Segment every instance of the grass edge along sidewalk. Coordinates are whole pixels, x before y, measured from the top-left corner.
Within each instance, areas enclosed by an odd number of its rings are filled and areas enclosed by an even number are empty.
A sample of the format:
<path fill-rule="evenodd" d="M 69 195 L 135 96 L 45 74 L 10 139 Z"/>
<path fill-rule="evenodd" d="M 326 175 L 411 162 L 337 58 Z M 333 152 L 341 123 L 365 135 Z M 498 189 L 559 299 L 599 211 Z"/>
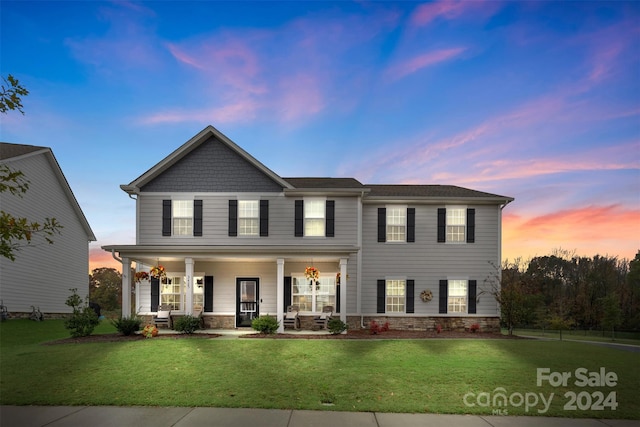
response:
<path fill-rule="evenodd" d="M 12 320 L 0 324 L 0 403 L 4 405 L 74 405 L 239 407 L 409 413 L 541 415 L 577 418 L 617 418 L 638 419 L 640 403 L 636 397 L 640 374 L 638 354 L 583 343 L 529 340 L 435 339 L 413 340 L 287 340 L 153 339 L 124 343 L 70 344 L 47 346 L 40 343 L 68 336 L 60 321 L 35 322 Z M 584 375 L 599 374 L 602 368 L 618 377 L 614 385 L 576 385 L 578 369 L 585 369 Z M 538 385 L 538 368 L 548 368 L 545 379 Z M 114 331 L 103 323 L 96 332 L 108 333 Z M 566 373 L 570 375 L 566 383 L 555 381 Z M 614 393 L 615 403 L 609 398 Z"/>

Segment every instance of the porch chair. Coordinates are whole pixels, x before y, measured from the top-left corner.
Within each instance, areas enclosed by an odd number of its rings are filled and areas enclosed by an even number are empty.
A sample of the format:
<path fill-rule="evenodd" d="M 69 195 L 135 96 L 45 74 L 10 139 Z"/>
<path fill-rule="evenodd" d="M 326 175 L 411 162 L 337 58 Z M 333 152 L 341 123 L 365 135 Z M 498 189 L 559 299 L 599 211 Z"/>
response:
<path fill-rule="evenodd" d="M 172 328 L 171 313 L 171 305 L 159 305 L 157 313 L 153 318 L 153 322 L 154 326 L 165 325 L 170 329 Z"/>
<path fill-rule="evenodd" d="M 327 329 L 327 327 L 329 320 L 330 320 L 333 313 L 333 306 L 324 306 L 322 311 L 320 315 L 314 317 L 314 324 L 322 329 Z"/>
<path fill-rule="evenodd" d="M 300 328 L 299 309 L 299 305 L 291 305 L 287 307 L 287 311 L 283 320 L 283 327 L 285 328 L 288 326 L 293 326 L 296 330 Z"/>

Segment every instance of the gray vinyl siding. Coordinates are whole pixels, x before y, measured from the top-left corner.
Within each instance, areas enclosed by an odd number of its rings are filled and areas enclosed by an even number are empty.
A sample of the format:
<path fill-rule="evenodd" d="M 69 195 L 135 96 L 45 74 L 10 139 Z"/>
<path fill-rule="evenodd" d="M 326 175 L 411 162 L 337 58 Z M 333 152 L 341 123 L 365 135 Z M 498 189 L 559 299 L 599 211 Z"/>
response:
<path fill-rule="evenodd" d="M 499 253 L 499 207 L 494 205 L 468 205 L 469 208 L 475 208 L 475 243 L 462 243 L 458 244 L 437 242 L 437 209 L 445 205 L 408 204 L 415 209 L 415 243 L 378 243 L 377 237 L 378 208 L 386 205 L 366 204 L 364 208 L 363 215 L 362 299 L 362 310 L 364 314 L 376 313 L 377 280 L 388 278 L 403 278 L 415 280 L 415 315 L 438 315 L 439 281 L 443 279 L 468 279 L 477 281 L 478 295 L 486 286 L 483 281 L 494 271 L 490 263 L 500 266 Z M 477 315 L 497 315 L 497 305 L 490 294 L 482 294 L 477 302 Z M 427 303 L 420 301 L 419 294 L 426 289 L 432 290 L 433 300 Z"/>
<path fill-rule="evenodd" d="M 358 217 L 357 209 L 358 201 L 357 197 L 342 197 L 328 198 L 335 201 L 335 237 L 316 237 L 310 238 L 294 236 L 294 209 L 295 197 L 286 197 L 281 193 L 276 194 L 236 193 L 219 194 L 205 193 L 177 193 L 153 194 L 143 193 L 138 198 L 139 217 L 137 234 L 138 238 L 137 244 L 148 245 L 170 244 L 175 245 L 296 245 L 356 245 Z M 162 201 L 167 199 L 184 200 L 203 200 L 203 237 L 186 236 L 162 236 Z M 261 237 L 246 237 L 242 236 L 232 237 L 228 235 L 229 200 L 269 200 L 269 235 Z"/>
<path fill-rule="evenodd" d="M 248 161 L 226 145 L 212 137 L 187 154 L 168 169 L 143 187 L 141 191 L 154 192 L 160 191 L 173 192 L 236 192 L 256 191 L 265 192 L 282 192 L 282 186 L 278 184 L 260 171 Z"/>
<path fill-rule="evenodd" d="M 17 252 L 15 262 L 0 256 L 0 297 L 11 312 L 31 312 L 30 305 L 39 306 L 43 313 L 68 313 L 72 310 L 64 304 L 70 293 L 69 288 L 77 288 L 79 296 L 84 297 L 88 295 L 88 244 L 89 238 L 62 186 L 52 168 L 57 166 L 52 165 L 44 154 L 39 154 L 12 161 L 5 162 L 13 169 L 22 171 L 30 183 L 29 189 L 22 198 L 5 193 L 0 194 L 2 209 L 13 215 L 42 223 L 46 217 L 54 217 L 63 227 L 61 235 L 54 235 L 54 245 L 47 244 L 41 237 L 34 237 L 31 245 L 22 245 L 21 250 Z"/>

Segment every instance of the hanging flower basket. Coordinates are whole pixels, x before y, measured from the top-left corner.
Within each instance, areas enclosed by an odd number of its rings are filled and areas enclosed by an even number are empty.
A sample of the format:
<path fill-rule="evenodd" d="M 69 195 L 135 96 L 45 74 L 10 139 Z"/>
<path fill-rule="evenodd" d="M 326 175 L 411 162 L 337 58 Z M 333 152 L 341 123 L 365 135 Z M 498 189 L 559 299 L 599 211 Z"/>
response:
<path fill-rule="evenodd" d="M 428 302 L 432 300 L 433 296 L 432 291 L 427 289 L 421 292 L 420 297 L 423 302 Z"/>
<path fill-rule="evenodd" d="M 166 277 L 166 272 L 165 268 L 161 265 L 157 265 L 159 266 L 153 267 L 151 268 L 150 275 L 152 278 L 156 278 L 161 279 Z"/>
<path fill-rule="evenodd" d="M 304 274 L 305 278 L 309 280 L 318 281 L 319 277 L 319 273 L 320 274 L 318 269 L 314 267 L 306 267 L 305 270 Z"/>
<path fill-rule="evenodd" d="M 138 283 L 139 283 L 144 280 L 148 280 L 149 279 L 149 275 L 147 272 L 143 271 L 139 272 L 136 272 L 134 278 L 135 276 L 135 282 Z"/>

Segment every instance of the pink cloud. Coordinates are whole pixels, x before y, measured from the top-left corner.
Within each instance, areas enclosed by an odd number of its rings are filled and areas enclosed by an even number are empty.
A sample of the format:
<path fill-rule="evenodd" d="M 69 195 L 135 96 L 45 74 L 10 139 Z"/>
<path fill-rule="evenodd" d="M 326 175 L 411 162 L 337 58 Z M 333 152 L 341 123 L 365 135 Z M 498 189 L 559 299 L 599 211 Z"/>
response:
<path fill-rule="evenodd" d="M 399 79 L 427 67 L 435 65 L 449 60 L 458 56 L 466 50 L 466 48 L 457 48 L 443 49 L 425 53 L 414 57 L 395 65 L 391 66 L 387 73 L 389 75 L 394 79 Z"/>
<path fill-rule="evenodd" d="M 590 255 L 601 254 L 613 254 L 631 259 L 640 247 L 640 209 L 628 208 L 618 204 L 596 205 L 570 208 L 536 216 L 529 216 L 515 212 L 505 212 L 503 219 L 503 245 L 505 249 L 504 258 L 526 257 L 548 254 L 555 248 L 577 249 L 579 253 Z"/>
<path fill-rule="evenodd" d="M 167 110 L 150 114 L 139 118 L 138 122 L 145 125 L 150 125 L 168 123 L 176 123 L 187 122 L 204 123 L 208 124 L 213 123 L 223 123 L 245 122 L 255 119 L 256 113 L 260 106 L 256 101 L 248 99 L 244 101 L 240 101 L 219 107 L 186 110 L 182 109 Z"/>
<path fill-rule="evenodd" d="M 497 9 L 501 6 L 499 2 L 495 1 L 486 2 L 482 1 L 454 0 L 443 0 L 425 3 L 417 6 L 410 19 L 411 25 L 418 27 L 427 25 L 439 18 L 450 20 L 456 19 L 462 16 L 469 14 L 476 16 L 484 17 L 493 15 Z"/>

